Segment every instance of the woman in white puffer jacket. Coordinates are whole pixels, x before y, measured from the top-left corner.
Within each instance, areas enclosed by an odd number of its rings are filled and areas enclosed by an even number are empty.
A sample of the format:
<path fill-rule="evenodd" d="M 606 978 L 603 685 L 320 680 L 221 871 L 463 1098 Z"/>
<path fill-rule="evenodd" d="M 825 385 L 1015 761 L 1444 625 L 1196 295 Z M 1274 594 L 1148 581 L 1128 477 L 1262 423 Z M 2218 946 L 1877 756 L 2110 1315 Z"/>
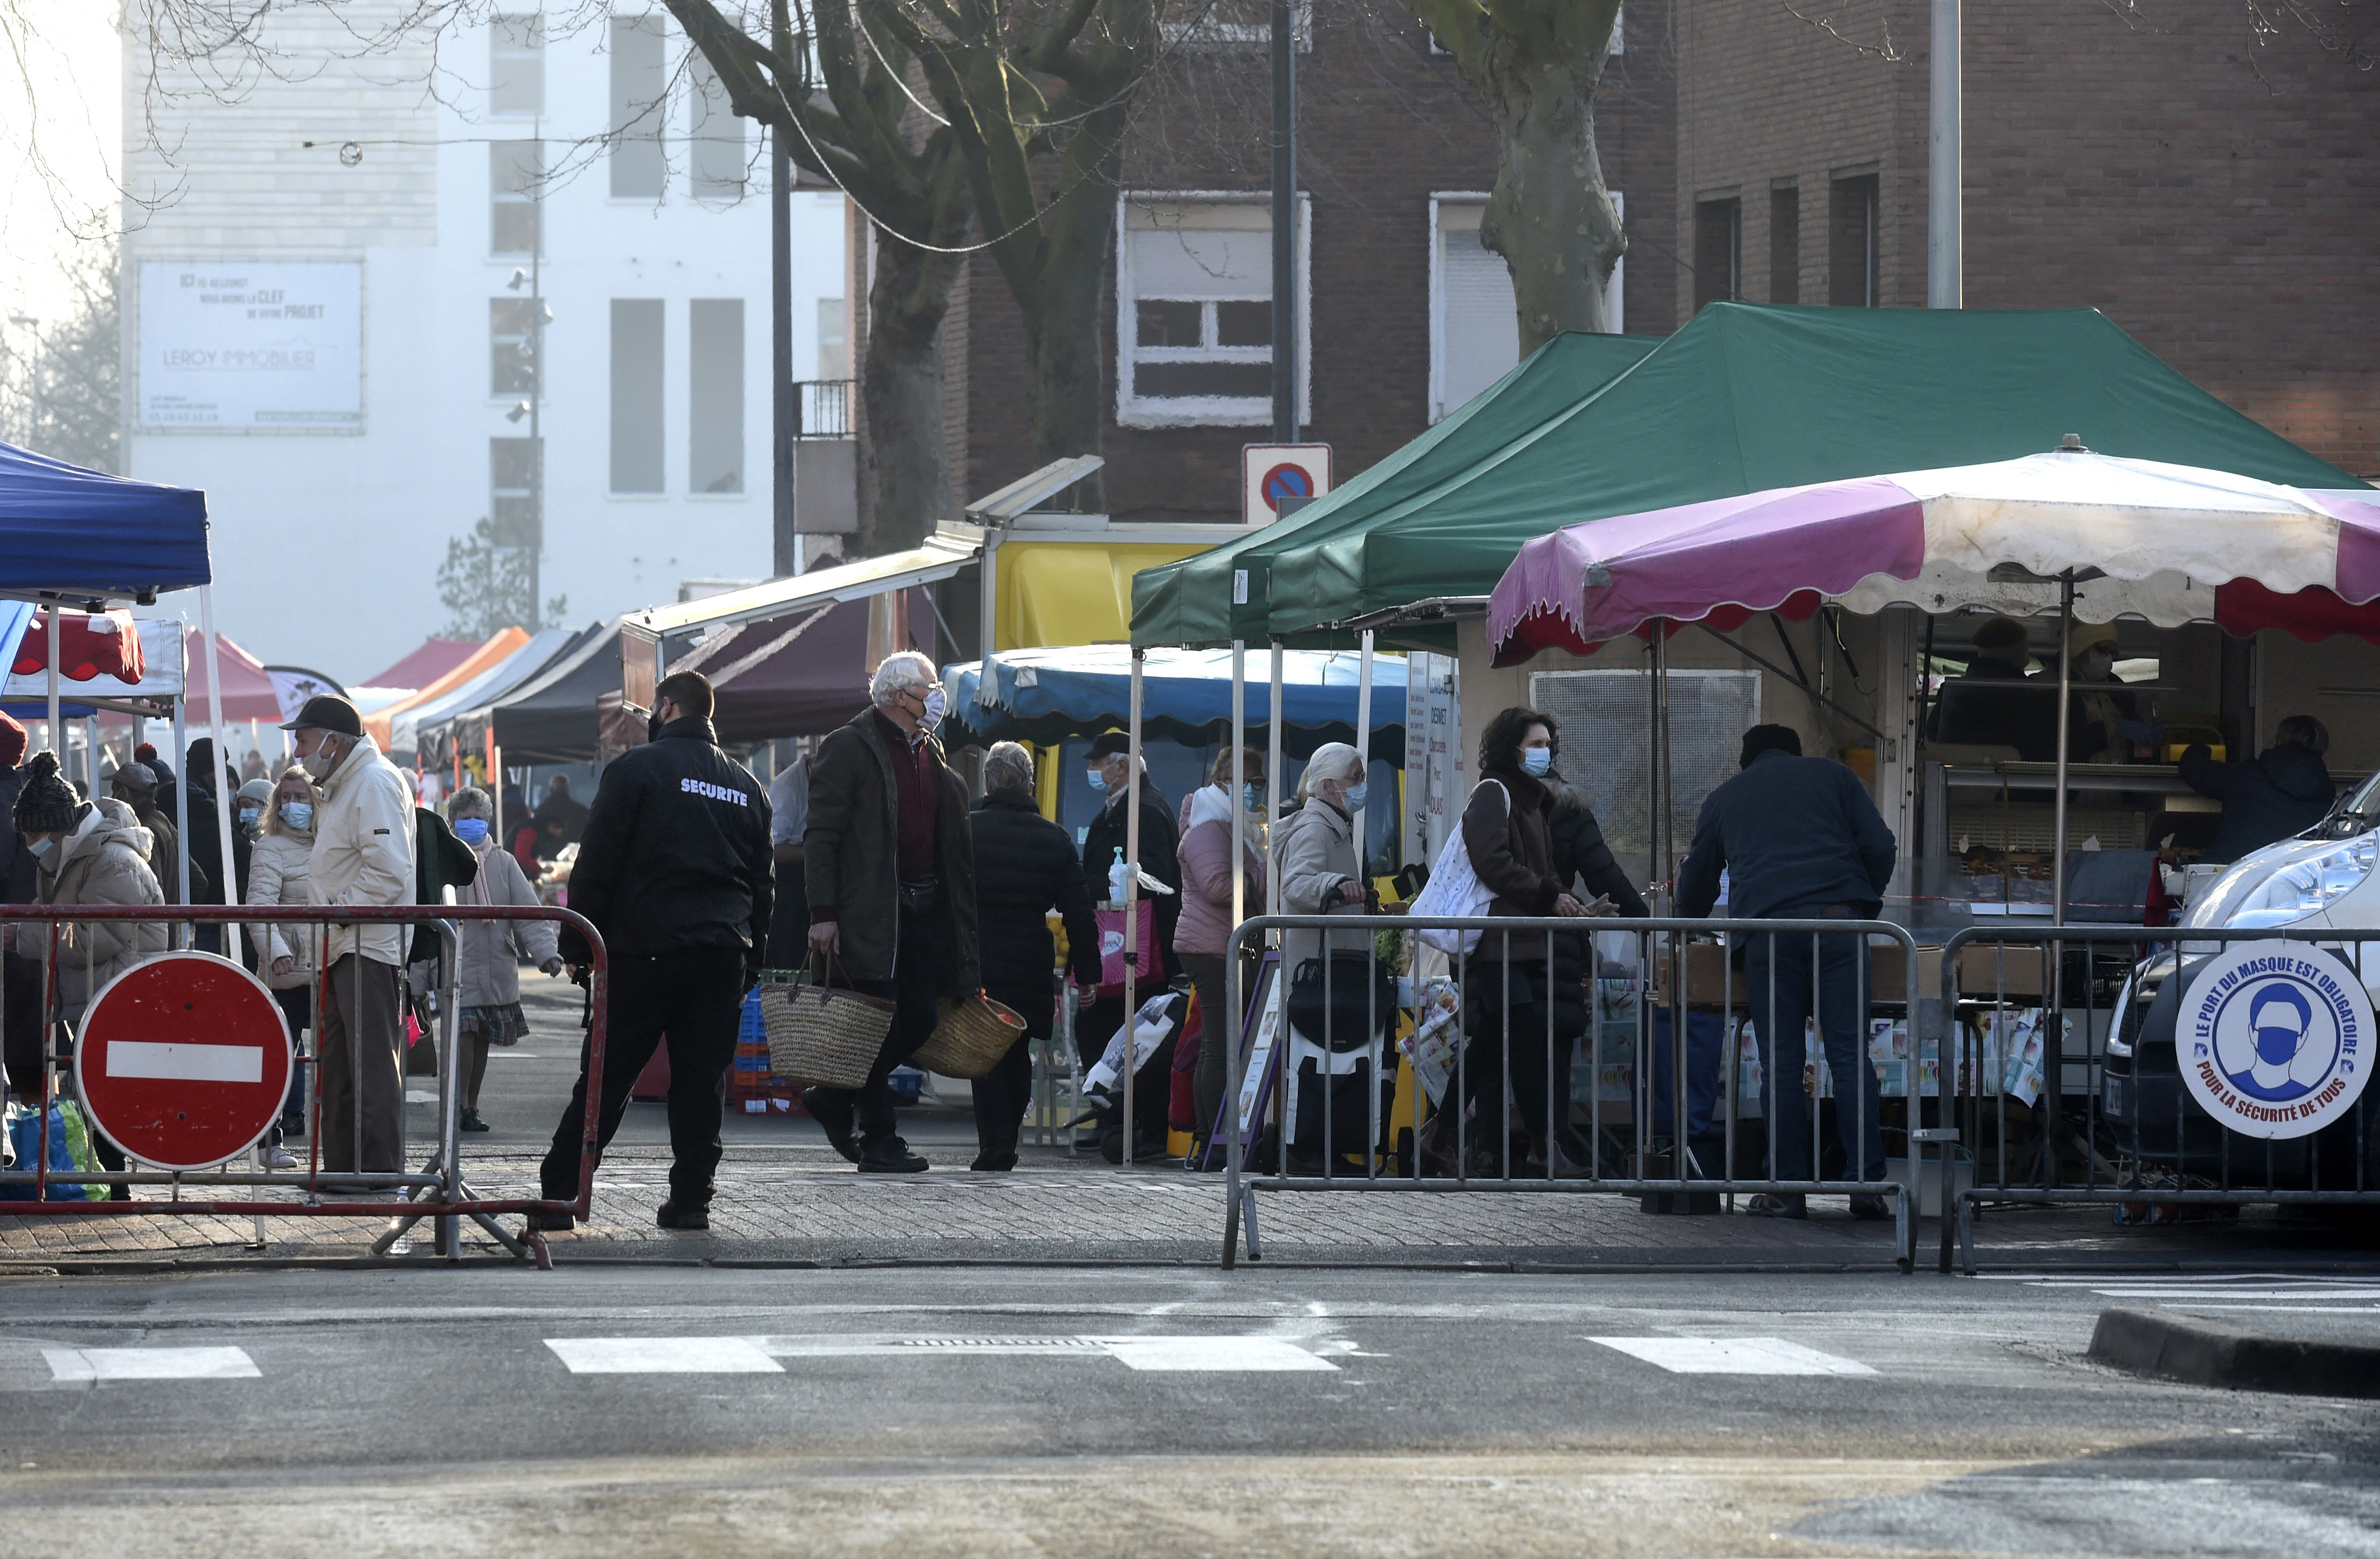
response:
<path fill-rule="evenodd" d="M 272 787 L 259 834 L 251 846 L 246 902 L 252 907 L 310 907 L 309 880 L 318 789 L 302 767 L 286 768 Z M 281 1006 L 294 1039 L 313 1026 L 312 1004 L 320 974 L 322 925 L 309 923 L 256 922 L 249 927 L 261 975 Z M 270 1147 L 277 1150 L 283 1135 L 302 1135 L 305 1127 L 304 1063 L 292 1069 L 291 1087 Z"/>

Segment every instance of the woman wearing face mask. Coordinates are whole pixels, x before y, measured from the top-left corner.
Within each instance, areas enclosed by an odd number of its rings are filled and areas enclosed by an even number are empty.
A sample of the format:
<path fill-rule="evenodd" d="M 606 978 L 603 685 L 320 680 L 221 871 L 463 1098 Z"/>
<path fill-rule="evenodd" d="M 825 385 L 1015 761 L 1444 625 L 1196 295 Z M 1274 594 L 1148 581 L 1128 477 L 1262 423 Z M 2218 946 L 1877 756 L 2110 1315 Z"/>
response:
<path fill-rule="evenodd" d="M 1511 1165 L 1511 1174 L 1566 1177 L 1588 1175 L 1592 1152 L 1569 1122 L 1569 1072 L 1573 1043 L 1585 1029 L 1585 937 L 1560 933 L 1489 932 L 1465 964 L 1467 1046 L 1463 1063 L 1464 1098 L 1445 1100 L 1420 1146 L 1426 1163 L 1444 1174 L 1453 1170 L 1454 1118 L 1467 1103 L 1480 1102 L 1483 1120 L 1500 1120 L 1506 1066 L 1531 1145 L 1526 1163 Z M 1551 822 L 1556 798 L 1545 778 L 1551 772 L 1557 726 L 1551 716 L 1517 705 L 1493 716 L 1482 735 L 1479 754 L 1482 775 L 1464 810 L 1460 828 L 1471 866 L 1492 897 L 1486 913 L 1491 917 L 1585 917 L 1586 909 L 1555 875 Z M 1474 1175 L 1507 1173 L 1500 1127 L 1469 1138 Z"/>
<path fill-rule="evenodd" d="M 1273 834 L 1273 857 L 1282 913 L 1297 915 L 1363 914 L 1374 895 L 1363 871 L 1354 834 L 1354 814 L 1363 810 L 1368 797 L 1363 759 L 1351 745 L 1331 742 L 1316 749 L 1298 785 L 1302 806 L 1284 819 Z M 1373 936 L 1368 931 L 1327 933 L 1314 929 L 1283 931 L 1281 968 L 1292 980 L 1306 959 L 1327 959 L 1331 954 L 1369 952 Z M 1319 1172 L 1321 1139 L 1294 1143 L 1291 1156 L 1293 1170 Z M 1350 1153 L 1362 1151 L 1363 1144 L 1341 1132 L 1333 1133 L 1333 1148 Z M 1333 1002 L 1354 1002 L 1336 986 L 1344 970 L 1332 976 Z M 1327 1042 L 1342 1051 L 1354 1042 L 1343 1036 L 1331 1036 Z M 1363 1004 L 1375 1020 L 1385 1021 L 1389 1014 L 1372 1012 Z M 1326 1042 L 1325 1034 L 1311 1034 L 1314 1042 Z"/>
<path fill-rule="evenodd" d="M 250 859 L 247 904 L 266 907 L 307 906 L 310 901 L 308 889 L 317 791 L 305 768 L 295 766 L 285 769 L 270 789 Z M 311 1005 L 319 968 L 322 928 L 316 924 L 257 922 L 248 927 L 262 978 L 282 1008 L 293 1038 L 314 1027 Z M 281 1123 L 272 1139 L 276 1151 L 284 1135 L 301 1135 L 305 1129 L 305 1094 L 302 1062 L 294 1069 Z"/>
<path fill-rule="evenodd" d="M 1225 951 L 1232 929 L 1233 874 L 1231 863 L 1233 806 L 1253 814 L 1264 795 L 1262 759 L 1254 750 L 1243 750 L 1236 766 L 1229 750 L 1217 759 L 1208 785 L 1191 793 L 1184 809 L 1184 825 L 1178 854 L 1184 886 L 1182 909 L 1175 933 L 1176 956 L 1196 989 L 1203 1030 L 1193 1075 L 1196 1116 L 1192 1135 L 1202 1142 L 1211 1128 L 1225 1086 L 1226 1039 L 1238 1026 L 1227 1010 Z M 1251 816 L 1244 825 L 1245 847 L 1239 874 L 1245 914 L 1262 914 L 1267 882 L 1257 823 Z"/>
<path fill-rule="evenodd" d="M 459 984 L 463 1052 L 461 1128 L 469 1132 L 491 1129 L 477 1110 L 491 1047 L 514 1045 L 528 1028 L 519 1002 L 517 960 L 524 956 L 551 978 L 564 968 L 557 949 L 557 923 L 548 920 L 468 920 L 460 921 Z M 510 854 L 500 847 L 492 832 L 492 809 L 485 791 L 470 786 L 456 792 L 448 804 L 448 821 L 455 836 L 473 851 L 480 864 L 477 879 L 458 891 L 459 904 L 535 907 L 540 900 Z"/>

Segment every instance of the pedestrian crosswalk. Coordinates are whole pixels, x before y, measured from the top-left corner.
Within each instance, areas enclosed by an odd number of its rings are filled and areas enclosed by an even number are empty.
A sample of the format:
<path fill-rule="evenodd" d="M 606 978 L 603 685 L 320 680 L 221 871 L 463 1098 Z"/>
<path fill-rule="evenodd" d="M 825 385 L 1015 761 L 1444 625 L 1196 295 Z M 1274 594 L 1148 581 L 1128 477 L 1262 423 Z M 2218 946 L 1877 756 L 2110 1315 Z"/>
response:
<path fill-rule="evenodd" d="M 2361 1313 L 2380 1310 L 2380 1285 L 2370 1278 L 2267 1272 L 2062 1274 L 1980 1274 L 1978 1281 L 2010 1282 L 2034 1287 L 2086 1292 L 2099 1297 L 2183 1306 L 2192 1309 L 2231 1309 L 2312 1313 Z"/>
<path fill-rule="evenodd" d="M 88 1382 L 166 1380 L 222 1380 L 260 1378 L 261 1372 L 244 1348 L 234 1346 L 128 1347 L 77 1347 L 45 1346 L 41 1350 L 51 1370 L 53 1381 Z"/>
<path fill-rule="evenodd" d="M 1724 1338 L 1692 1336 L 1594 1336 L 1587 1340 L 1626 1354 L 1673 1373 L 1696 1374 L 1815 1376 L 1872 1376 L 1878 1372 L 1868 1365 L 1777 1337 Z"/>

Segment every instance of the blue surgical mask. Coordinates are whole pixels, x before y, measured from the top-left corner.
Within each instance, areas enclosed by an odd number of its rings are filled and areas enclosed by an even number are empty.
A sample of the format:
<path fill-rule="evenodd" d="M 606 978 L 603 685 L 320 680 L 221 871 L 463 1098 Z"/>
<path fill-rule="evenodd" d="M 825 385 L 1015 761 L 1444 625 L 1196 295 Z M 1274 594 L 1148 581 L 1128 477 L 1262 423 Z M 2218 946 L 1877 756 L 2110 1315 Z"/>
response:
<path fill-rule="evenodd" d="M 1524 772 L 1534 777 L 1544 777 L 1552 767 L 1553 754 L 1551 748 L 1524 749 L 1522 754 L 1522 765 Z"/>
<path fill-rule="evenodd" d="M 310 831 L 314 809 L 310 803 L 294 802 L 282 803 L 280 814 L 285 825 L 300 831 Z"/>
<path fill-rule="evenodd" d="M 1257 782 L 1247 782 L 1243 788 L 1243 802 L 1245 810 L 1252 812 L 1261 810 L 1265 804 L 1265 787 Z"/>
<path fill-rule="evenodd" d="M 1344 805 L 1350 812 L 1364 810 L 1368 793 L 1368 783 L 1364 783 L 1349 787 L 1344 794 Z"/>
<path fill-rule="evenodd" d="M 54 838 L 45 836 L 30 840 L 26 846 L 30 854 L 37 859 L 46 856 L 56 843 Z"/>
<path fill-rule="evenodd" d="M 467 844 L 475 846 L 480 844 L 487 838 L 489 832 L 489 822 L 484 818 L 471 817 L 455 821 L 452 825 L 453 830 L 457 837 Z"/>
<path fill-rule="evenodd" d="M 1109 786 L 1102 768 L 1092 768 L 1087 771 L 1087 777 L 1089 786 L 1096 792 L 1105 792 Z"/>

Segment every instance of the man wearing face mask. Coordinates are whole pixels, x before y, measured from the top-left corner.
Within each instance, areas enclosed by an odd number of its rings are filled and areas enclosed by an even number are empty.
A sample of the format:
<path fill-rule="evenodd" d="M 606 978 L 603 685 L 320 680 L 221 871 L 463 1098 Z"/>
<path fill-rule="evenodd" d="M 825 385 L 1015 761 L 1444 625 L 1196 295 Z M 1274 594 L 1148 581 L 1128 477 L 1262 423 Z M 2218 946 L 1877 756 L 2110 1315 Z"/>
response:
<path fill-rule="evenodd" d="M 834 983 L 895 1002 L 894 1020 L 870 1076 L 861 1090 L 806 1089 L 804 1104 L 837 1151 L 867 1173 L 917 1173 L 929 1167 L 898 1135 L 887 1078 L 933 1033 L 941 997 L 965 997 L 981 988 L 974 864 L 966 786 L 949 767 L 932 733 L 944 715 L 945 695 L 926 655 L 905 651 L 884 658 L 870 679 L 871 708 L 823 738 L 810 763 L 809 815 L 803 843 L 810 920 L 808 944 L 814 962 Z"/>
<path fill-rule="evenodd" d="M 718 1162 L 725 1076 L 734 1057 L 744 996 L 759 980 L 771 910 L 771 808 L 765 787 L 717 746 L 712 685 L 701 674 L 686 670 L 661 679 L 648 727 L 651 739 L 607 764 L 588 815 L 570 883 L 570 906 L 601 932 L 608 953 L 607 1041 L 598 1116 L 598 1152 L 611 1141 L 637 1080 L 666 1036 L 671 1073 L 667 1109 L 673 1155 L 669 1197 L 656 1215 L 662 1229 L 706 1230 Z M 578 1194 L 588 1088 L 588 1054 L 583 1048 L 578 1079 L 540 1169 L 544 1196 L 565 1200 Z M 583 933 L 565 924 L 557 944 L 577 981 L 587 982 L 593 950 Z M 532 1214 L 531 1228 L 568 1228 L 567 1214 Z"/>
<path fill-rule="evenodd" d="M 409 932 L 399 923 L 332 927 L 325 950 L 330 965 L 319 1037 L 322 1164 L 326 1171 L 380 1173 L 402 1170 L 403 1079 L 402 971 Z M 285 725 L 301 766 L 320 788 L 309 862 L 310 902 L 333 907 L 395 907 L 415 903 L 414 823 L 411 794 L 402 776 L 363 730 L 360 715 L 351 701 L 334 695 L 317 695 Z"/>

